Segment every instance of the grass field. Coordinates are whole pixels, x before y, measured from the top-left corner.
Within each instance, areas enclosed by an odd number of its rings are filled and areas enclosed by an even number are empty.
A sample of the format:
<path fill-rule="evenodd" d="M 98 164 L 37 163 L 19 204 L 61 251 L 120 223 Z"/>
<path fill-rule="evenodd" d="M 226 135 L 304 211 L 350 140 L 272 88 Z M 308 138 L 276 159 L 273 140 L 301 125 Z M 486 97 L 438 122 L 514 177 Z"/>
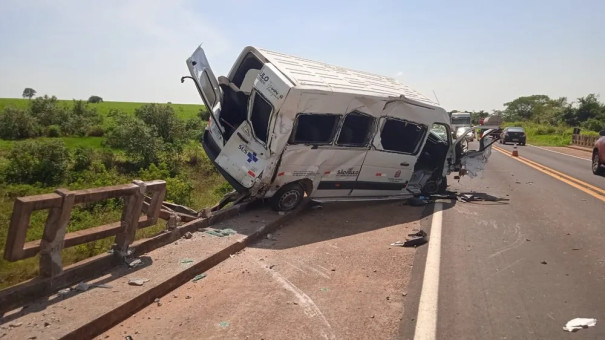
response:
<path fill-rule="evenodd" d="M 94 166 L 83 172 L 70 170 L 63 182 L 51 187 L 44 187 L 38 184 L 10 183 L 4 181 L 0 172 L 0 250 L 4 249 L 14 198 L 39 194 L 51 193 L 58 187 L 74 190 L 111 185 L 126 184 L 135 179 L 141 179 L 141 172 L 120 169 L 115 165 L 111 165 L 107 168 Z M 230 189 L 223 178 L 214 168 L 197 140 L 191 139 L 178 159 L 171 159 L 172 165 L 176 162 L 181 179 L 169 178 L 157 172 L 150 179 L 163 179 L 167 181 L 170 192 L 179 194 L 183 192 L 189 193 L 183 188 L 191 187 L 191 196 L 186 204 L 197 210 L 213 205 L 221 198 L 226 188 Z M 67 231 L 74 231 L 119 221 L 122 209 L 111 204 L 101 205 L 95 208 L 83 207 L 73 210 Z M 0 258 L 0 290 L 37 275 L 39 256 L 15 262 L 10 262 Z M 93 154 L 94 159 L 99 165 L 105 154 L 112 154 L 116 160 L 124 163 L 128 160 L 123 150 L 112 149 L 102 144 L 104 137 L 45 137 L 38 137 L 37 140 L 61 139 L 70 151 L 78 147 L 85 147 L 102 151 Z M 113 243 L 113 236 L 105 239 L 84 244 L 63 250 L 63 264 L 68 265 L 107 251 Z M 97 104 L 87 104 L 105 118 L 113 108 L 133 115 L 135 110 L 146 103 L 105 102 Z M 26 236 L 28 241 L 40 239 L 42 235 L 47 211 L 33 213 Z M 184 121 L 198 117 L 198 113 L 202 105 L 180 104 L 171 104 L 178 118 Z M 0 139 L 0 171 L 9 163 L 7 155 L 23 141 L 4 140 Z M 24 109 L 29 108 L 29 100 L 23 99 L 0 98 L 0 112 L 7 106 Z M 165 229 L 165 222 L 161 221 L 157 225 L 137 231 L 136 239 L 148 237 Z M 59 104 L 71 108 L 73 100 L 60 100 Z M 104 124 L 110 123 L 111 119 L 104 119 Z M 190 159 L 197 160 L 191 163 Z"/>
<path fill-rule="evenodd" d="M 147 103 L 129 102 L 114 102 L 108 101 L 96 104 L 87 104 L 92 108 L 96 108 L 97 112 L 103 117 L 107 117 L 110 110 L 115 109 L 131 114 L 134 114 L 135 109 Z M 203 105 L 201 104 L 169 104 L 173 107 L 176 114 L 180 119 L 187 120 L 191 118 L 195 118 L 197 116 L 198 112 Z M 9 98 L 0 98 L 0 112 L 6 107 L 11 106 L 17 108 L 26 109 L 29 105 L 29 99 Z M 73 100 L 59 100 L 58 102 L 63 105 L 71 107 Z"/>

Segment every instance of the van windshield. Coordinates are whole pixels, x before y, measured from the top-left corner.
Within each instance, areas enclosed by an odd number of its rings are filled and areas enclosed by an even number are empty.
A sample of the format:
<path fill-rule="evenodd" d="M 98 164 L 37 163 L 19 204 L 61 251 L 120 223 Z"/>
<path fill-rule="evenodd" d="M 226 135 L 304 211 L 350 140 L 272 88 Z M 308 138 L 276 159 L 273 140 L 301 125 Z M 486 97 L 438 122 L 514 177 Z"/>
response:
<path fill-rule="evenodd" d="M 453 124 L 460 125 L 471 125 L 471 118 L 469 117 L 452 117 L 451 119 L 451 123 Z"/>

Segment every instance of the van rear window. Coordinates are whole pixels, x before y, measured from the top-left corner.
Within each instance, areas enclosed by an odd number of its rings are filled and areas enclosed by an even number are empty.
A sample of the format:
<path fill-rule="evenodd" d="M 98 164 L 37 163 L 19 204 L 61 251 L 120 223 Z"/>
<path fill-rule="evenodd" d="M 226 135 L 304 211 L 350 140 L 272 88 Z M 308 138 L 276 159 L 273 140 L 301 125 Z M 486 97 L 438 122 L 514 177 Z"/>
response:
<path fill-rule="evenodd" d="M 268 139 L 268 133 L 269 123 L 272 111 L 272 107 L 270 103 L 262 97 L 259 93 L 255 93 L 254 97 L 253 102 L 252 110 L 250 118 L 254 132 L 255 136 L 260 140 L 266 144 Z"/>
<path fill-rule="evenodd" d="M 427 129 L 426 126 L 413 123 L 397 119 L 387 118 L 384 124 L 381 134 L 381 141 L 383 149 L 387 151 L 392 151 L 412 154 L 416 153 L 424 136 Z"/>
<path fill-rule="evenodd" d="M 368 144 L 374 123 L 374 118 L 357 112 L 353 112 L 346 115 L 346 116 L 337 140 L 337 145 L 344 146 L 360 147 Z"/>
<path fill-rule="evenodd" d="M 334 135 L 335 129 L 341 116 L 332 114 L 299 114 L 297 118 L 296 129 L 291 142 L 295 144 L 328 144 L 332 142 Z"/>

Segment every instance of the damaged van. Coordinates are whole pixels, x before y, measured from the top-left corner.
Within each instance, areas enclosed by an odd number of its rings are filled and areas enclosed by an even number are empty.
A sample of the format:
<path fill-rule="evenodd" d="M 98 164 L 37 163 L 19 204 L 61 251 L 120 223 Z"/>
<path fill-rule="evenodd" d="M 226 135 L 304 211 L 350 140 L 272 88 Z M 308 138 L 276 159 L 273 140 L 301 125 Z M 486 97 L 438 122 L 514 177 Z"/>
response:
<path fill-rule="evenodd" d="M 453 141 L 448 113 L 423 95 L 391 78 L 353 70 L 253 47 L 244 48 L 227 76 L 215 77 L 204 52 L 200 46 L 186 62 L 192 77 L 182 77 L 193 79 L 203 101 L 211 115 L 202 140 L 203 148 L 218 170 L 239 194 L 247 197 L 270 198 L 274 209 L 284 211 L 295 209 L 306 195 L 316 201 L 341 200 L 375 200 L 408 198 L 415 195 L 436 193 L 446 188 L 446 175 L 456 170 L 474 175 L 485 166 L 490 153 L 490 145 L 464 153 L 457 145 L 464 136 Z"/>

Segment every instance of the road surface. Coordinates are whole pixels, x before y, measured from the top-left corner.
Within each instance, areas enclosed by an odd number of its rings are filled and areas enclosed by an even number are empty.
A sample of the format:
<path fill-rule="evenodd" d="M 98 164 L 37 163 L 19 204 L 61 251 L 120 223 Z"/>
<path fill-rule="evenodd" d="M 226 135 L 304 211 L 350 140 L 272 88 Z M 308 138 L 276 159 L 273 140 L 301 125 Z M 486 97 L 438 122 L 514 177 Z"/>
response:
<path fill-rule="evenodd" d="M 162 300 L 162 306 L 153 304 L 98 338 L 120 338 L 130 334 L 133 338 L 278 339 L 567 339 L 571 337 L 586 339 L 605 339 L 605 321 L 572 335 L 562 330 L 566 322 L 577 317 L 605 319 L 605 200 L 598 190 L 605 190 L 605 178 L 591 175 L 589 161 L 529 146 L 517 147 L 523 161 L 510 156 L 513 146 L 498 146 L 502 151 L 493 151 L 486 173 L 482 178 L 471 179 L 464 177 L 458 182 L 450 178 L 450 189 L 489 200 L 470 202 L 444 200 L 441 204 L 440 243 L 437 238 L 433 204 L 422 207 L 403 206 L 396 202 L 384 203 L 325 205 L 323 209 L 313 210 L 282 229 L 272 239 L 261 242 L 212 269 L 204 280 L 184 285 Z M 388 244 L 421 227 L 432 235 L 429 244 L 415 249 L 392 247 Z M 423 317 L 417 321 L 421 294 Z M 430 267 L 425 265 L 430 251 L 432 258 Z"/>
<path fill-rule="evenodd" d="M 441 255 L 435 339 L 568 339 L 571 335 L 561 330 L 566 322 L 577 317 L 605 319 L 605 295 L 603 291 L 605 279 L 605 203 L 597 196 L 591 195 L 510 157 L 513 146 L 502 146 L 504 153 L 496 151 L 492 154 L 488 170 L 483 179 L 471 181 L 464 177 L 459 183 L 452 183 L 451 189 L 467 192 L 483 193 L 495 197 L 496 201 L 444 204 Z M 605 178 L 592 175 L 589 161 L 563 155 L 530 146 L 519 147 L 518 152 L 522 156 L 576 177 L 601 189 L 605 189 Z M 418 300 L 406 307 L 400 338 L 413 339 L 416 326 Z M 421 291 L 426 248 L 421 248 L 416 255 L 416 265 L 410 285 L 410 294 L 419 295 Z M 581 330 L 575 335 L 583 339 L 605 339 L 605 324 L 597 323 L 596 327 Z"/>

